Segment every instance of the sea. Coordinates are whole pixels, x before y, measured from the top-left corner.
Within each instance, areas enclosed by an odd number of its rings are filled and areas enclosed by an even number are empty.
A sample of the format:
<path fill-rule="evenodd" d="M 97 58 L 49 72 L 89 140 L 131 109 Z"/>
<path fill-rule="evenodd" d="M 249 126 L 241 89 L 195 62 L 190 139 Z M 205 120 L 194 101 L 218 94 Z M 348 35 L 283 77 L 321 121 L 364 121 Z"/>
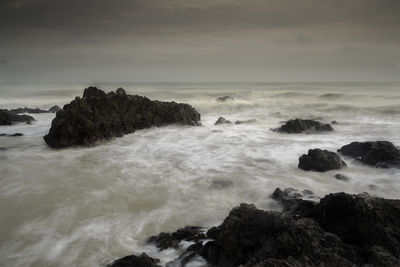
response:
<path fill-rule="evenodd" d="M 42 138 L 48 133 L 55 113 L 31 114 L 36 120 L 31 124 L 18 124 L 10 126 L 0 126 L 0 133 L 23 133 L 21 137 L 0 136 L 0 266 L 106 266 L 114 260 L 127 255 L 144 253 L 160 259 L 163 266 L 175 258 L 189 243 L 183 243 L 182 248 L 159 251 L 152 245 L 146 244 L 146 239 L 161 232 L 171 232 L 187 225 L 201 226 L 205 229 L 220 224 L 232 208 L 242 203 L 253 203 L 260 209 L 279 210 L 280 206 L 269 197 L 277 187 L 313 190 L 316 199 L 333 192 L 363 193 L 386 198 L 400 198 L 400 169 L 379 169 L 364 165 L 347 156 L 342 158 L 348 165 L 344 169 L 319 173 L 298 169 L 298 158 L 310 149 L 319 148 L 334 151 L 351 142 L 387 140 L 400 147 L 400 83 L 373 82 L 285 83 L 125 83 L 11 84 L 0 83 L 0 108 L 26 107 L 47 109 L 54 105 L 63 106 L 82 94 L 84 88 L 93 85 L 108 92 L 123 87 L 127 93 L 142 95 L 154 100 L 183 102 L 192 105 L 201 115 L 201 127 L 174 125 L 145 129 L 89 147 L 74 147 L 60 150 L 49 148 Z M 323 133 L 287 134 L 270 131 L 293 118 L 313 119 L 332 124 L 334 131 Z M 214 125 L 220 116 L 231 121 L 255 120 L 250 123 Z M 200 257 L 186 266 L 207 266 Z M 338 172 L 350 178 L 347 182 L 333 178 Z M 222 96 L 230 96 L 234 99 L 220 103 L 215 99 Z"/>

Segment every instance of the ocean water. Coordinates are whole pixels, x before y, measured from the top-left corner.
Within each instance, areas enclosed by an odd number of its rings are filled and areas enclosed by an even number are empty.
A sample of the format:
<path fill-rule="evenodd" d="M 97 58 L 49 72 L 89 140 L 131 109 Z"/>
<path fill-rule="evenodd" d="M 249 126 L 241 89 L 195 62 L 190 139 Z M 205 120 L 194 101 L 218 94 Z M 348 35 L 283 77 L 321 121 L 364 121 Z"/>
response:
<path fill-rule="evenodd" d="M 333 151 L 353 141 L 388 140 L 400 146 L 400 83 L 203 83 L 181 84 L 166 83 L 162 84 L 98 84 L 106 92 L 123 86 L 129 94 L 139 94 L 154 99 L 189 103 L 202 114 L 202 126 L 196 127 L 174 125 L 143 130 L 104 142 L 94 147 L 54 150 L 46 146 L 43 137 L 48 131 L 55 114 L 30 114 L 37 120 L 30 125 L 0 126 L 0 133 L 24 133 L 23 137 L 0 137 L 0 266 L 104 266 L 119 257 L 144 252 L 161 259 L 163 265 L 177 256 L 180 252 L 172 249 L 160 252 L 153 246 L 144 244 L 147 238 L 163 231 L 173 231 L 186 225 L 209 227 L 220 224 L 233 207 L 241 203 L 253 203 L 261 209 L 280 209 L 269 197 L 276 187 L 294 187 L 298 189 L 310 189 L 319 197 L 332 192 L 367 193 L 380 197 L 400 198 L 400 169 L 377 169 L 360 164 L 344 156 L 348 168 L 322 173 L 301 171 L 297 166 L 299 156 L 314 147 Z M 83 93 L 84 84 L 0 84 L 0 108 L 29 107 L 48 108 L 55 104 L 62 106 Z M 270 131 L 290 118 L 317 119 L 326 122 L 337 121 L 334 132 L 315 134 L 281 134 Z M 255 119 L 253 123 L 237 125 L 213 125 L 220 115 L 232 121 Z M 235 100 L 223 103 L 217 102 L 215 98 L 229 94 Z M 333 178 L 338 172 L 351 178 L 347 183 Z M 201 260 L 190 266 L 202 266 Z M 224 188 L 215 184 L 228 184 Z"/>

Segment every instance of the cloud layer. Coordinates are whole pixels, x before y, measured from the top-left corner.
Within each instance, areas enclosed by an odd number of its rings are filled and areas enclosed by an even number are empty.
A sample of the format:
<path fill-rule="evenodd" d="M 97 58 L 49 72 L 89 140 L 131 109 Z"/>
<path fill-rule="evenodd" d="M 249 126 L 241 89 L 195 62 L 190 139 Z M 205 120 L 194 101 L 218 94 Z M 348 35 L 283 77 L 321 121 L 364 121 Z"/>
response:
<path fill-rule="evenodd" d="M 172 0 L 168 1 L 156 0 L 88 0 L 84 1 L 36 0 L 2 0 L 0 7 L 0 81 L 179 81 L 230 81 L 234 80 L 249 81 L 304 80 L 310 81 L 331 80 L 399 80 L 400 68 L 400 0 L 245 0 Z"/>

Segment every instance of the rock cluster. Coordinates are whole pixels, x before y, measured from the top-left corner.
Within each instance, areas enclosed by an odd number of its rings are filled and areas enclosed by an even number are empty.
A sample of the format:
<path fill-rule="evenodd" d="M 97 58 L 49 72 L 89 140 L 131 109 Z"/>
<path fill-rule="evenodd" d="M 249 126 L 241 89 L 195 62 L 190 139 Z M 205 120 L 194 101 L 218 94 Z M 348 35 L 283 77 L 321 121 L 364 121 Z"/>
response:
<path fill-rule="evenodd" d="M 30 123 L 35 120 L 32 116 L 26 115 L 19 115 L 11 112 L 7 110 L 0 110 L 0 126 L 3 125 L 12 125 L 13 123 L 24 122 L 29 124 Z"/>
<path fill-rule="evenodd" d="M 298 167 L 301 169 L 308 171 L 314 171 L 323 172 L 336 169 L 340 169 L 346 166 L 346 164 L 340 157 L 337 153 L 326 150 L 316 149 L 308 149 L 308 154 L 304 154 L 299 158 L 299 162 Z"/>
<path fill-rule="evenodd" d="M 210 266 L 219 266 L 230 267 L 236 266 L 253 267 L 272 266 L 279 267 L 298 266 L 400 266 L 400 200 L 383 199 L 364 194 L 352 195 L 344 193 L 329 194 L 317 202 L 301 199 L 302 195 L 313 194 L 309 191 L 297 191 L 293 189 L 276 189 L 272 196 L 276 200 L 281 203 L 284 208 L 282 212 L 258 210 L 253 204 L 243 204 L 233 209 L 221 224 L 208 230 L 204 239 L 196 242 L 184 251 L 180 257 L 180 262 L 187 262 L 197 256 L 203 257 Z M 141 266 L 125 264 L 111 266 Z"/>
<path fill-rule="evenodd" d="M 313 120 L 291 119 L 279 128 L 278 128 L 272 130 L 276 132 L 293 133 L 314 132 L 334 131 L 330 124 L 326 124 Z"/>
<path fill-rule="evenodd" d="M 376 141 L 374 142 L 353 142 L 349 144 L 344 146 L 337 151 L 344 155 L 352 157 L 366 164 L 382 168 L 395 167 L 400 168 L 400 150 L 389 141 Z"/>
<path fill-rule="evenodd" d="M 71 103 L 64 106 L 62 110 L 58 111 L 53 121 L 49 133 L 43 138 L 49 146 L 55 148 L 62 148 L 77 145 L 91 145 L 97 141 L 121 136 L 138 130 L 155 126 L 161 126 L 176 123 L 190 125 L 199 125 L 200 115 L 194 108 L 187 104 L 181 104 L 173 102 L 169 102 L 153 101 L 145 97 L 134 95 L 127 95 L 121 87 L 115 91 L 107 94 L 103 91 L 94 87 L 90 87 L 84 90 L 83 98 L 76 97 Z"/>

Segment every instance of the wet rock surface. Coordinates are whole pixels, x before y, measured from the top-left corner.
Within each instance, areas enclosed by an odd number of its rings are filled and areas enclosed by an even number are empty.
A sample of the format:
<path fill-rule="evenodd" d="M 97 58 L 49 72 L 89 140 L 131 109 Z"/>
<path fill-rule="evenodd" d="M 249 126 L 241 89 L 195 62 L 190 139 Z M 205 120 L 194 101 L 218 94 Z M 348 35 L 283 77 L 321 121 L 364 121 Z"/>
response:
<path fill-rule="evenodd" d="M 244 120 L 240 121 L 242 120 L 235 121 L 235 123 L 236 125 L 245 124 L 255 123 L 256 121 L 255 119 L 251 119 L 249 120 Z"/>
<path fill-rule="evenodd" d="M 0 136 L 15 137 L 19 137 L 24 135 L 22 133 L 18 133 L 10 134 L 1 133 Z"/>
<path fill-rule="evenodd" d="M 7 110 L 0 110 L 0 126 L 3 125 L 11 125 L 15 123 L 22 122 L 29 124 L 33 121 L 35 120 L 32 116 L 26 115 L 19 115 L 11 112 Z"/>
<path fill-rule="evenodd" d="M 339 174 L 335 174 L 334 178 L 338 180 L 345 181 L 345 182 L 351 179 L 345 175 L 338 173 Z"/>
<path fill-rule="evenodd" d="M 352 157 L 359 161 L 369 165 L 374 166 L 378 168 L 389 168 L 391 167 L 400 168 L 400 149 L 398 148 L 392 143 L 388 141 L 375 141 L 373 142 L 353 142 L 341 148 L 337 151 L 343 155 Z"/>
<path fill-rule="evenodd" d="M 326 150 L 316 149 L 310 149 L 307 154 L 303 154 L 299 159 L 298 167 L 303 170 L 308 171 L 314 171 L 323 172 L 336 169 L 340 169 L 346 166 L 346 164 L 340 157 L 337 153 Z"/>
<path fill-rule="evenodd" d="M 279 128 L 274 129 L 272 130 L 276 132 L 287 133 L 295 133 L 312 132 L 316 132 L 333 131 L 333 129 L 330 124 L 325 124 L 314 120 L 292 119 L 291 119 Z"/>
<path fill-rule="evenodd" d="M 114 137 L 119 137 L 137 130 L 147 128 L 154 126 L 162 126 L 170 124 L 199 125 L 200 115 L 194 108 L 187 104 L 181 104 L 173 102 L 169 102 L 153 101 L 145 97 L 134 95 L 127 95 L 121 87 L 115 91 L 107 94 L 101 90 L 94 87 L 90 87 L 84 90 L 83 98 L 77 97 L 70 103 L 64 106 L 62 110 L 58 111 L 53 121 L 49 132 L 44 138 L 46 142 L 50 147 L 57 148 L 62 148 L 70 146 L 75 146 L 90 145 L 100 140 L 108 139 Z"/>
<path fill-rule="evenodd" d="M 282 212 L 260 210 L 251 204 L 243 204 L 234 208 L 219 226 L 210 228 L 207 232 L 206 237 L 202 237 L 192 245 L 188 247 L 174 263 L 181 263 L 175 266 L 185 266 L 191 259 L 201 256 L 211 266 L 258 266 L 379 266 L 400 266 L 400 200 L 383 199 L 364 194 L 352 195 L 344 193 L 330 194 L 321 199 L 320 203 L 300 198 L 313 196 L 312 192 L 308 190 L 301 191 L 291 188 L 282 189 L 277 188 L 271 197 L 280 203 L 284 208 Z"/>

